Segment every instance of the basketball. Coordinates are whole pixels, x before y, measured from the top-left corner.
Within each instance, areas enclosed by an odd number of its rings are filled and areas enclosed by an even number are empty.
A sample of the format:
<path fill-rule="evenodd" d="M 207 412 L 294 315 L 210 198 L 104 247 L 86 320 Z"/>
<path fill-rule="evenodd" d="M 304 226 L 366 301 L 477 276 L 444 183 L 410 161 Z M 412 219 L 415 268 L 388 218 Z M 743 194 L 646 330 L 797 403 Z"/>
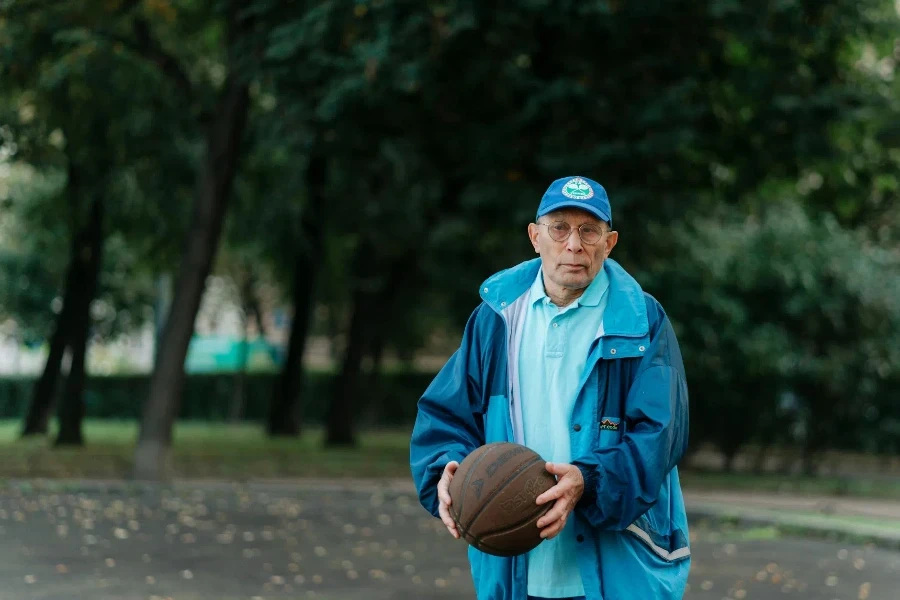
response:
<path fill-rule="evenodd" d="M 539 506 L 534 502 L 538 496 L 556 484 L 556 478 L 545 469 L 546 461 L 533 450 L 515 443 L 499 442 L 481 446 L 466 457 L 457 469 L 449 486 L 451 500 L 450 511 L 460 536 L 471 545 L 485 553 L 498 556 L 514 556 L 526 553 L 543 541 L 536 523 L 555 503 L 551 501 Z"/>

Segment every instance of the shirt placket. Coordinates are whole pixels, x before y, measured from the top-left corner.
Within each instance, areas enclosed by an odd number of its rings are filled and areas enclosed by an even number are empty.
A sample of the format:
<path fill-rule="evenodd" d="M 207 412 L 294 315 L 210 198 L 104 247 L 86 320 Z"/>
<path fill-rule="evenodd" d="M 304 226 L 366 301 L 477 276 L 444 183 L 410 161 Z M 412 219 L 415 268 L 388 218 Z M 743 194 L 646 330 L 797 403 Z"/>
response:
<path fill-rule="evenodd" d="M 547 330 L 545 348 L 545 357 L 558 359 L 563 357 L 567 342 L 567 311 L 558 311 L 553 307 L 553 313 L 549 314 Z"/>

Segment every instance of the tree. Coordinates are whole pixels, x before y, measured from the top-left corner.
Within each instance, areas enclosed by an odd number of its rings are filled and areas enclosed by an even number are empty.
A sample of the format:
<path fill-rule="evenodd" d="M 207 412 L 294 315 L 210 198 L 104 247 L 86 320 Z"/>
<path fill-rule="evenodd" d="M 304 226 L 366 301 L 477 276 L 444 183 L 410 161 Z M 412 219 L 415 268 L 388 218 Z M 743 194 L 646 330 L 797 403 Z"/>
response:
<path fill-rule="evenodd" d="M 238 167 L 250 105 L 250 85 L 254 72 L 252 66 L 258 53 L 258 42 L 254 41 L 254 11 L 260 8 L 248 0 L 234 0 L 227 3 L 221 22 L 225 32 L 222 42 L 225 74 L 221 89 L 217 90 L 205 129 L 202 157 L 197 165 L 196 180 L 197 192 L 181 265 L 175 284 L 172 306 L 164 324 L 148 395 L 143 407 L 140 433 L 134 459 L 133 476 L 142 479 L 158 479 L 165 476 L 174 420 L 177 415 L 184 384 L 184 364 L 203 290 L 218 244 Z M 177 58 L 162 51 L 151 35 L 150 25 L 141 26 L 144 47 L 149 48 L 192 101 L 195 94 L 191 81 L 180 66 Z"/>
<path fill-rule="evenodd" d="M 300 434 L 302 418 L 298 403 L 303 377 L 302 361 L 310 328 L 315 300 L 316 283 L 320 275 L 322 259 L 326 195 L 325 186 L 326 161 L 322 153 L 314 150 L 308 160 L 306 180 L 307 191 L 306 201 L 300 221 L 299 237 L 293 244 L 293 273 L 290 284 L 293 313 L 285 361 L 273 394 L 266 427 L 269 436 L 292 436 Z"/>
<path fill-rule="evenodd" d="M 833 216 L 811 217 L 782 189 L 783 202 L 759 217 L 722 213 L 675 229 L 684 258 L 672 280 L 655 282 L 674 290 L 667 309 L 682 316 L 678 334 L 691 378 L 693 423 L 698 427 L 694 439 L 712 438 L 730 460 L 746 442 L 800 444 L 806 471 L 812 473 L 820 450 L 848 443 L 857 434 L 866 412 L 900 370 L 900 358 L 895 341 L 900 335 L 900 309 L 894 300 L 900 291 L 900 254 L 877 243 L 865 232 L 841 228 Z M 795 397 L 798 404 L 785 403 Z"/>
<path fill-rule="evenodd" d="M 63 352 L 69 347 L 72 358 L 61 412 L 62 422 L 57 443 L 81 443 L 80 427 L 88 340 L 93 333 L 110 334 L 133 315 L 128 309 L 141 305 L 141 286 L 135 277 L 126 291 L 104 276 L 111 273 L 102 269 L 103 247 L 109 236 L 107 212 L 117 226 L 116 232 L 127 234 L 135 221 L 146 224 L 144 211 L 134 211 L 136 219 L 127 216 L 131 196 L 121 193 L 147 174 L 134 160 L 164 137 L 166 128 L 149 128 L 139 111 L 153 86 L 122 48 L 122 44 L 105 33 L 116 28 L 129 9 L 116 6 L 43 5 L 34 1 L 16 4 L 6 25 L 4 73 L 13 85 L 6 100 L 18 110 L 9 129 L 18 149 L 17 158 L 39 167 L 40 176 L 64 168 L 65 182 L 62 192 L 45 196 L 43 203 L 28 202 L 18 214 L 38 230 L 52 214 L 67 215 L 71 248 L 65 283 L 44 372 L 35 389 L 23 430 L 25 434 L 46 433 Z M 119 305 L 106 320 L 95 330 L 92 307 Z M 108 197 L 116 194 L 113 210 L 108 210 Z M 118 296 L 111 304 L 98 296 Z M 130 150 L 129 144 L 143 145 L 141 151 Z M 95 32 L 87 29 L 85 24 L 100 25 Z M 26 252 L 38 250 L 25 244 L 20 249 Z M 153 234 L 141 237 L 133 246 L 137 246 Z M 22 197 L 12 199 L 13 204 L 23 204 Z"/>
<path fill-rule="evenodd" d="M 57 240 L 64 239 L 68 233 L 62 223 L 42 229 L 32 225 L 39 210 L 51 204 L 59 192 L 64 177 L 53 177 L 51 173 L 38 173 L 26 165 L 19 164 L 10 169 L 12 184 L 7 187 L 0 255 L 0 310 L 3 320 L 8 319 L 16 323 L 18 338 L 33 345 L 50 337 L 49 355 L 42 377 L 38 380 L 23 428 L 23 435 L 47 434 L 51 408 L 50 403 L 67 341 L 60 324 L 69 322 L 68 316 L 55 316 L 51 308 L 58 295 L 58 281 L 63 277 L 58 265 L 66 259 L 67 251 Z M 48 260 L 49 256 L 60 260 Z"/>
<path fill-rule="evenodd" d="M 554 5 L 522 3 L 514 12 L 491 2 L 437 7 L 398 0 L 371 6 L 329 1 L 313 14 L 321 31 L 338 31 L 344 44 L 316 55 L 309 48 L 320 39 L 308 34 L 311 22 L 293 18 L 274 30 L 267 57 L 279 80 L 279 91 L 304 99 L 324 131 L 343 142 L 330 156 L 332 177 L 348 192 L 328 205 L 352 219 L 358 260 L 369 251 L 381 256 L 358 261 L 342 304 L 349 307 L 342 388 L 333 399 L 335 428 L 355 412 L 346 408 L 359 359 L 360 338 L 368 337 L 354 307 L 370 299 L 357 291 L 392 276 L 392 257 L 415 251 L 421 262 L 422 232 L 454 231 L 469 235 L 466 249 L 447 253 L 437 281 L 455 269 L 461 277 L 443 288 L 464 290 L 470 308 L 479 278 L 528 254 L 514 224 L 523 229 L 548 182 L 566 173 L 601 171 L 597 176 L 613 191 L 617 226 L 646 243 L 623 247 L 617 256 L 630 266 L 646 265 L 672 242 L 667 235 L 650 235 L 656 224 L 679 219 L 685 207 L 710 207 L 719 199 L 734 204 L 757 188 L 765 171 L 786 177 L 799 174 L 805 164 L 834 155 L 827 125 L 861 100 L 844 78 L 848 40 L 875 28 L 874 19 L 855 1 L 818 5 L 747 7 L 740 4 L 566 2 Z M 408 190 L 411 182 L 428 182 L 437 193 L 463 180 L 454 199 L 434 213 L 427 197 L 412 200 Z M 783 57 L 795 55 L 810 63 L 814 74 L 794 76 L 799 64 Z M 289 69 L 299 56 L 316 56 L 308 70 Z M 472 224 L 483 220 L 508 233 L 473 231 Z M 688 42 L 680 35 L 660 35 L 659 31 L 695 31 Z M 429 169 L 416 168 L 417 153 L 428 157 Z M 334 431 L 328 439 L 352 440 L 352 434 Z M 480 269 L 470 269 L 472 255 Z"/>

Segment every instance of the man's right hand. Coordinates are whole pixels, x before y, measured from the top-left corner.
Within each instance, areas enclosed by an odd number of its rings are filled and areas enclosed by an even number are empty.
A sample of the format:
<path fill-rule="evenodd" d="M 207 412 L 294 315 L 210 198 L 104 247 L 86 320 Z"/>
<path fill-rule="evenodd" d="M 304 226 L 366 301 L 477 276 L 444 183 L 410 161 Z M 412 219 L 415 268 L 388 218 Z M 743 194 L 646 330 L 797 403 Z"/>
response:
<path fill-rule="evenodd" d="M 459 466 L 459 462 L 451 461 L 445 467 L 437 487 L 438 493 L 440 518 L 454 538 L 459 539 L 459 534 L 455 523 L 450 514 L 449 507 L 451 503 L 451 498 L 449 492 L 449 485 L 453 478 L 454 474 Z"/>

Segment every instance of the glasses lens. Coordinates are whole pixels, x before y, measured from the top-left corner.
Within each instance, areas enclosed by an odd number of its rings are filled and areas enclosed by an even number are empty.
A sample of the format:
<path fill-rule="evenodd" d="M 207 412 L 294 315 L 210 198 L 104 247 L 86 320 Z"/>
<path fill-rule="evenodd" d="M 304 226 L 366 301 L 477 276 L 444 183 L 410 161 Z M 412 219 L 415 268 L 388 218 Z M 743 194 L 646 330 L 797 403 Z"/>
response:
<path fill-rule="evenodd" d="M 571 230 L 570 226 L 564 222 L 555 222 L 548 225 L 548 230 L 551 238 L 557 241 L 562 241 L 568 238 Z"/>
<path fill-rule="evenodd" d="M 602 232 L 599 228 L 592 226 L 582 226 L 580 229 L 581 240 L 587 244 L 594 244 L 598 242 L 602 236 Z"/>

